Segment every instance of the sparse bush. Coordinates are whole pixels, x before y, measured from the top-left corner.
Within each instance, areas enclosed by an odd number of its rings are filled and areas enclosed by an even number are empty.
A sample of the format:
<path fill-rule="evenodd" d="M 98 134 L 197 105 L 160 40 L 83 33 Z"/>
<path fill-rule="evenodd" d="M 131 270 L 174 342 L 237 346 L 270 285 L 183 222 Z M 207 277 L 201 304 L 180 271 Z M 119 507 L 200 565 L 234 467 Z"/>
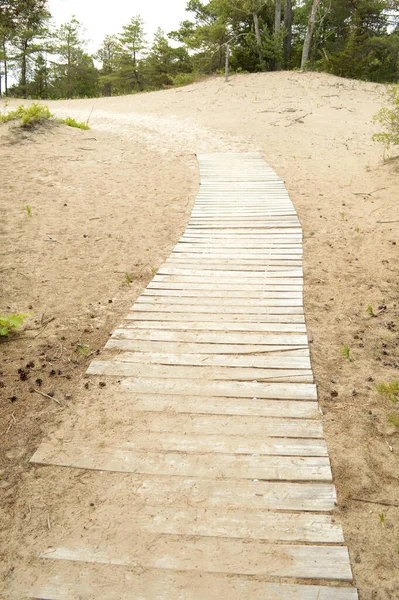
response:
<path fill-rule="evenodd" d="M 84 130 L 90 130 L 90 127 L 85 123 L 79 122 L 74 119 L 70 117 L 68 117 L 64 119 L 58 119 L 58 122 L 65 125 L 72 127 L 77 128 Z"/>
<path fill-rule="evenodd" d="M 399 381 L 393 381 L 389 383 L 383 383 L 379 384 L 376 388 L 378 392 L 379 392 L 393 402 L 397 402 L 399 399 Z"/>
<path fill-rule="evenodd" d="M 28 107 L 21 105 L 16 109 L 5 114 L 0 115 L 0 122 L 4 123 L 9 121 L 20 120 L 23 127 L 29 127 L 41 121 L 51 119 L 53 116 L 46 105 L 45 106 L 35 103 Z"/>
<path fill-rule="evenodd" d="M 198 79 L 198 74 L 194 73 L 180 73 L 173 77 L 173 83 L 175 87 L 180 87 L 191 84 L 197 81 Z"/>
<path fill-rule="evenodd" d="M 24 314 L 12 314 L 7 316 L 0 315 L 0 337 L 8 337 L 9 333 L 17 330 L 21 326 L 28 315 Z"/>
<path fill-rule="evenodd" d="M 388 94 L 392 106 L 391 108 L 385 107 L 380 110 L 373 118 L 373 123 L 379 123 L 386 130 L 373 135 L 373 140 L 384 144 L 384 145 L 387 150 L 393 145 L 399 145 L 399 86 L 393 86 L 389 89 Z"/>

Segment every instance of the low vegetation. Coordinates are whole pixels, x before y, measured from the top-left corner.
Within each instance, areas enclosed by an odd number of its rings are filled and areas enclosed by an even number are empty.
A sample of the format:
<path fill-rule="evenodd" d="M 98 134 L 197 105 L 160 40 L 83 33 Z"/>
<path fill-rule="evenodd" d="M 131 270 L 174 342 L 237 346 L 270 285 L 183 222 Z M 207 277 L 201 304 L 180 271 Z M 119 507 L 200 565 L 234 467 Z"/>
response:
<path fill-rule="evenodd" d="M 377 386 L 377 391 L 387 398 L 392 402 L 396 403 L 399 399 L 399 381 L 396 380 L 389 383 L 382 383 Z"/>
<path fill-rule="evenodd" d="M 17 331 L 23 324 L 28 315 L 24 314 L 12 314 L 7 316 L 0 315 L 0 337 L 7 337 L 11 333 Z"/>
<path fill-rule="evenodd" d="M 377 113 L 373 119 L 373 122 L 381 125 L 384 130 L 373 135 L 373 140 L 382 143 L 385 149 L 389 150 L 391 146 L 399 146 L 399 86 L 392 86 L 387 93 L 390 101 L 391 107 L 384 107 Z"/>
<path fill-rule="evenodd" d="M 56 119 L 47 106 L 38 103 L 34 103 L 26 108 L 23 104 L 19 106 L 14 110 L 0 114 L 0 123 L 4 123 L 12 121 L 20 121 L 21 126 L 25 128 L 29 128 L 43 121 L 53 121 L 71 127 L 78 128 L 84 130 L 91 130 L 87 123 L 81 123 L 70 117 L 62 119 Z M 30 207 L 26 206 L 27 213 L 31 217 L 31 212 Z"/>

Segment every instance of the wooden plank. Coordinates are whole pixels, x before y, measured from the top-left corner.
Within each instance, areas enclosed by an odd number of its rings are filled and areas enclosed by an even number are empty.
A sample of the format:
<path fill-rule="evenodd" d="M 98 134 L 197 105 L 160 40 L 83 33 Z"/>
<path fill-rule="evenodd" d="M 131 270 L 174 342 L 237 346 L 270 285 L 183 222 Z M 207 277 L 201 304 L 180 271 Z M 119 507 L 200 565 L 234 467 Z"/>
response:
<path fill-rule="evenodd" d="M 136 411 L 147 412 L 156 412 L 171 411 L 184 414 L 231 415 L 241 416 L 276 417 L 311 419 L 319 417 L 318 404 L 314 402 L 289 401 L 246 399 L 215 397 L 178 396 L 144 395 L 131 394 L 129 398 L 129 408 L 126 412 L 127 419 L 131 409 L 133 410 L 133 416 Z"/>
<path fill-rule="evenodd" d="M 301 305 L 297 306 L 232 306 L 226 307 L 225 311 L 220 303 L 214 306 L 197 304 L 193 305 L 179 304 L 155 304 L 150 302 L 146 303 L 136 303 L 131 311 L 134 319 L 138 313 L 171 313 L 172 317 L 179 318 L 179 313 L 189 313 L 187 320 L 192 319 L 194 310 L 197 315 L 207 314 L 214 318 L 210 320 L 219 320 L 218 314 L 222 314 L 225 318 L 228 314 L 235 315 L 231 320 L 247 316 L 254 315 L 261 321 L 261 317 L 267 320 L 267 315 L 303 315 L 303 308 Z M 194 320 L 198 320 L 197 316 Z M 278 304 L 278 299 L 275 303 Z M 130 318 L 128 314 L 127 318 Z"/>
<path fill-rule="evenodd" d="M 317 396 L 316 385 L 308 383 L 264 383 L 241 381 L 199 381 L 195 380 L 136 378 L 134 379 L 125 379 L 122 384 L 125 388 L 132 392 L 154 394 L 158 393 L 163 394 L 182 395 L 186 394 L 196 396 L 220 396 L 244 398 L 285 399 L 300 400 L 316 400 Z"/>
<path fill-rule="evenodd" d="M 134 330 L 126 331 L 116 330 L 116 332 L 128 335 L 130 339 L 146 340 L 147 341 L 156 340 L 163 341 L 205 343 L 245 345 L 245 344 L 256 345 L 267 345 L 271 346 L 275 345 L 280 347 L 289 346 L 291 347 L 296 346 L 307 347 L 307 336 L 300 334 L 262 334 L 252 333 L 230 332 L 173 331 L 153 330 L 147 331 L 143 330 Z"/>
<path fill-rule="evenodd" d="M 162 329 L 178 331 L 182 330 L 225 331 L 257 332 L 294 333 L 307 333 L 306 325 L 302 323 L 270 323 L 248 322 L 237 322 L 225 321 L 221 322 L 209 321 L 202 321 L 198 322 L 192 321 L 157 321 L 128 320 L 123 324 L 123 328 L 132 329 Z"/>
<path fill-rule="evenodd" d="M 288 284 L 281 282 L 273 284 L 268 284 L 267 289 L 263 286 L 252 285 L 248 284 L 241 285 L 237 287 L 232 283 L 225 283 L 221 284 L 217 282 L 211 283 L 203 283 L 199 282 L 195 283 L 189 282 L 171 282 L 170 279 L 163 282 L 159 282 L 152 280 L 148 285 L 146 289 L 149 290 L 157 290 L 161 289 L 168 290 L 186 290 L 236 292 L 240 293 L 247 292 L 253 292 L 262 294 L 266 292 L 281 291 L 303 291 L 303 281 L 298 281 L 293 284 Z"/>
<path fill-rule="evenodd" d="M 275 309 L 269 308 L 269 313 L 248 312 L 244 313 L 232 312 L 233 308 L 231 306 L 231 312 L 223 314 L 221 311 L 212 313 L 211 311 L 203 312 L 167 312 L 158 307 L 158 311 L 142 311 L 136 310 L 127 315 L 124 319 L 138 321 L 169 322 L 174 322 L 178 323 L 182 321 L 188 322 L 189 321 L 195 322 L 210 323 L 216 322 L 217 323 L 236 322 L 242 325 L 246 323 L 273 323 L 277 322 L 288 323 L 302 323 L 304 319 L 302 310 L 300 314 L 273 314 L 283 312 L 281 309 Z"/>
<path fill-rule="evenodd" d="M 87 375 L 102 375 L 123 377 L 172 379 L 184 379 L 187 383 L 191 380 L 204 379 L 208 382 L 215 381 L 243 381 L 284 382 L 313 383 L 313 376 L 311 370 L 290 368 L 286 369 L 273 369 L 229 367 L 187 366 L 141 364 L 136 364 L 123 357 L 118 356 L 115 361 L 92 361 L 87 370 Z"/>
<path fill-rule="evenodd" d="M 128 329 L 117 329 L 108 341 L 105 347 L 109 349 L 117 348 L 125 350 L 140 351 L 146 352 L 151 351 L 155 352 L 188 353 L 223 354 L 251 355 L 258 354 L 293 356 L 309 356 L 310 352 L 308 346 L 275 346 L 243 344 L 218 344 L 174 342 L 166 342 L 163 340 L 155 340 L 145 341 L 135 339 L 136 335 L 131 337 L 131 331 Z"/>
<path fill-rule="evenodd" d="M 136 363 L 144 364 L 205 366 L 266 368 L 283 369 L 291 368 L 302 369 L 311 369 L 309 357 L 294 357 L 261 355 L 241 356 L 217 354 L 175 354 L 146 352 L 130 352 L 118 355 L 118 360 L 123 360 Z"/>
<path fill-rule="evenodd" d="M 226 514 L 221 514 L 217 511 L 189 507 L 183 511 L 177 511 L 172 508 L 145 507 L 139 513 L 133 526 L 150 533 L 192 536 L 234 538 L 261 540 L 272 542 L 340 543 L 344 541 L 341 527 L 334 518 L 328 515 L 307 513 L 301 514 L 268 512 L 230 511 Z M 126 532 L 134 534 L 129 517 L 125 510 L 118 518 L 117 528 L 121 527 L 123 521 Z"/>
<path fill-rule="evenodd" d="M 309 585 L 299 585 L 272 583 L 256 578 L 242 576 L 232 578 L 230 575 L 171 571 L 160 569 L 133 569 L 128 567 L 91 563 L 75 563 L 71 561 L 54 561 L 50 569 L 46 569 L 45 582 L 37 582 L 37 573 L 32 578 L 35 582 L 26 594 L 29 598 L 53 600 L 69 600 L 77 598 L 84 600 L 128 600 L 136 599 L 157 600 L 164 598 L 168 600 L 215 600 L 227 597 L 231 600 L 256 599 L 273 600 L 359 600 L 355 588 L 346 587 Z"/>
<path fill-rule="evenodd" d="M 268 544 L 261 541 L 256 541 L 214 538 L 204 538 L 194 539 L 183 537 L 175 539 L 171 547 L 170 536 L 156 536 L 149 539 L 145 535 L 140 538 L 138 533 L 130 544 L 117 545 L 103 548 L 86 545 L 56 548 L 53 552 L 45 552 L 40 558 L 111 564 L 132 567 L 140 564 L 145 568 L 159 568 L 176 571 L 190 571 L 247 575 L 267 577 L 287 577 L 305 579 L 331 579 L 351 581 L 352 577 L 347 548 L 335 546 Z"/>
<path fill-rule="evenodd" d="M 65 441 L 61 444 L 42 443 L 30 462 L 37 464 L 46 464 L 92 470 L 169 476 L 225 478 L 300 481 L 332 481 L 328 457 L 295 457 L 262 455 L 258 456 L 210 453 L 206 454 L 163 452 L 143 452 L 130 450 L 122 446 L 117 447 L 109 446 L 104 442 L 97 445 L 79 445 Z"/>
<path fill-rule="evenodd" d="M 270 285 L 302 285 L 302 277 L 292 278 L 265 277 L 260 280 L 240 279 L 236 277 L 218 275 L 216 281 L 222 283 L 231 283 L 239 289 L 246 289 L 242 286 L 250 285 L 258 289 L 263 289 L 267 286 L 268 290 Z M 160 283 L 197 283 L 201 284 L 208 283 L 215 285 L 215 277 L 205 275 L 199 276 L 169 275 L 157 275 L 153 278 L 153 282 Z"/>
<path fill-rule="evenodd" d="M 276 298 L 296 298 L 303 299 L 303 291 L 282 291 L 278 290 L 272 291 L 243 291 L 231 290 L 229 294 L 227 294 L 222 290 L 197 290 L 193 289 L 183 290 L 175 290 L 147 288 L 142 293 L 142 297 L 154 296 L 157 297 L 177 297 L 181 298 L 186 297 L 196 297 L 200 296 L 203 298 L 226 298 L 226 297 L 238 299 L 256 299 L 260 300 Z"/>
<path fill-rule="evenodd" d="M 225 270 L 225 271 L 203 269 L 200 265 L 191 269 L 185 269 L 175 268 L 166 264 L 159 269 L 158 274 L 160 275 L 183 276 L 189 277 L 196 276 L 201 276 L 205 271 L 206 277 L 214 277 L 230 279 L 238 278 L 241 281 L 247 282 L 252 280 L 261 282 L 269 277 L 278 278 L 286 278 L 303 277 L 303 270 L 299 268 L 269 267 L 255 271 L 245 271 L 245 275 L 241 272 Z"/>
<path fill-rule="evenodd" d="M 158 306 L 182 305 L 194 307 L 203 306 L 211 306 L 215 308 L 222 306 L 228 306 L 240 308 L 253 307 L 257 308 L 277 306 L 302 306 L 302 298 L 292 298 L 288 297 L 282 298 L 272 298 L 259 300 L 255 299 L 223 298 L 219 300 L 216 298 L 206 298 L 198 297 L 194 298 L 186 297 L 175 297 L 171 298 L 162 296 L 152 296 L 144 295 L 137 298 L 134 308 L 142 304 Z"/>

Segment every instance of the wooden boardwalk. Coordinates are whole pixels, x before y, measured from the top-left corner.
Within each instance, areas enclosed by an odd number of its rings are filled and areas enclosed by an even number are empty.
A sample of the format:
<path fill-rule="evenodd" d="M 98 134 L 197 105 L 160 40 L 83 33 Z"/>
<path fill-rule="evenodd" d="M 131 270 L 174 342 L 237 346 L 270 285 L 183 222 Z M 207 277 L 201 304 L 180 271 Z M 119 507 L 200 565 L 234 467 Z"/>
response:
<path fill-rule="evenodd" d="M 51 599 L 144 600 L 357 600 L 348 553 L 335 512 L 336 496 L 318 409 L 316 387 L 313 381 L 303 307 L 302 229 L 283 183 L 257 153 L 200 155 L 201 187 L 187 229 L 174 250 L 106 345 L 105 359 L 92 362 L 88 374 L 118 380 L 128 421 L 145 423 L 130 436 L 110 421 L 110 431 L 117 432 L 106 441 L 92 436 L 42 444 L 31 462 L 68 468 L 127 473 L 114 500 L 118 517 L 110 523 L 105 513 L 94 529 L 82 534 L 78 542 L 59 539 L 59 545 L 41 556 L 50 567 L 48 578 L 30 590 L 31 597 Z"/>

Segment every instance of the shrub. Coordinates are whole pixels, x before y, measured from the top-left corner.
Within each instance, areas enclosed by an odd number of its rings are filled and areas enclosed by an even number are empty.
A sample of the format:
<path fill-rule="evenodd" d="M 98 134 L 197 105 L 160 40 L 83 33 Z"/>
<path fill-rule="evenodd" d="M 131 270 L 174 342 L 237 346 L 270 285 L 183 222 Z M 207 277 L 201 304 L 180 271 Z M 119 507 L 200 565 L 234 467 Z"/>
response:
<path fill-rule="evenodd" d="M 191 84 L 197 81 L 198 79 L 198 74 L 194 73 L 180 73 L 173 77 L 173 83 L 175 87 L 180 87 Z"/>
<path fill-rule="evenodd" d="M 59 123 L 72 127 L 77 128 L 84 130 L 90 130 L 90 127 L 85 123 L 79 122 L 74 119 L 70 117 L 66 117 L 68 118 L 58 120 Z"/>
<path fill-rule="evenodd" d="M 5 114 L 0 116 L 0 122 L 6 122 L 14 120 L 20 120 L 23 127 L 29 127 L 43 120 L 47 120 L 53 117 L 47 106 L 45 106 L 35 103 L 28 107 L 21 105 L 16 109 Z"/>
<path fill-rule="evenodd" d="M 382 142 L 387 150 L 392 145 L 399 145 L 399 86 L 392 86 L 388 92 L 392 108 L 384 107 L 374 116 L 373 121 L 374 123 L 378 123 L 384 127 L 386 130 L 373 135 L 373 141 Z"/>
<path fill-rule="evenodd" d="M 0 337 L 4 337 L 8 336 L 10 332 L 17 330 L 23 323 L 27 315 L 25 314 L 13 314 L 6 316 L 0 315 Z"/>

